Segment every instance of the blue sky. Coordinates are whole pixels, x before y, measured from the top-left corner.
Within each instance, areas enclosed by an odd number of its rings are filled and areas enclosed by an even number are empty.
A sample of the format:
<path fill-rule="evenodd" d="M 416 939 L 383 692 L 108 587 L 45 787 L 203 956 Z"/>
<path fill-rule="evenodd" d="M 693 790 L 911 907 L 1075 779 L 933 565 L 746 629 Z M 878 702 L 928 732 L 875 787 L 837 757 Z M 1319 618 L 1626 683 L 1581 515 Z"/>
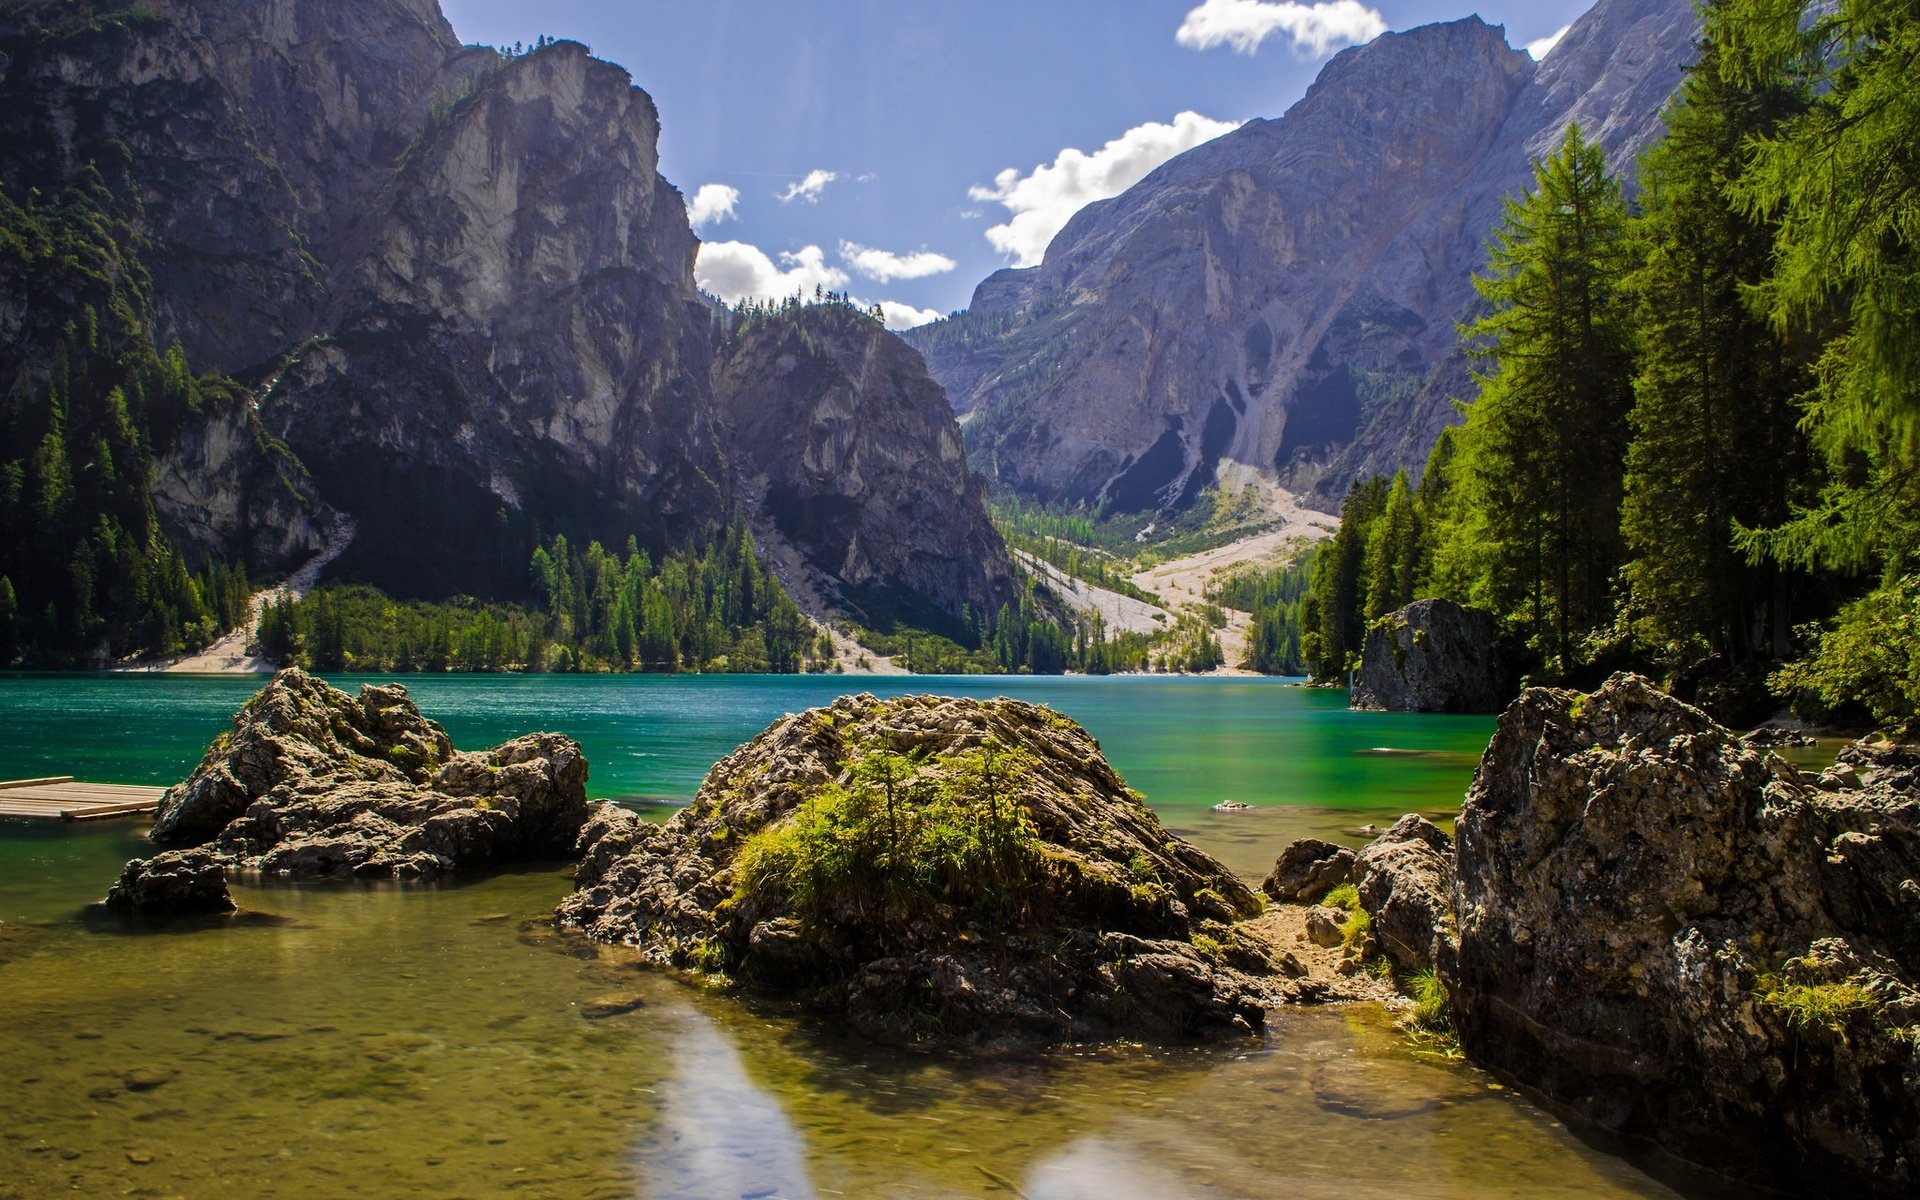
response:
<path fill-rule="evenodd" d="M 946 0 L 441 0 L 463 41 L 501 45 L 545 35 L 574 38 L 630 70 L 662 110 L 662 172 L 698 205 L 702 284 L 730 293 L 812 290 L 815 281 L 886 306 L 894 326 L 964 307 L 977 281 L 1002 266 L 1034 260 L 1067 213 L 1184 147 L 1251 117 L 1276 117 L 1302 94 L 1326 59 L 1353 40 L 1477 12 L 1518 46 L 1553 35 L 1591 6 L 1588 0 L 1137 0 Z"/>

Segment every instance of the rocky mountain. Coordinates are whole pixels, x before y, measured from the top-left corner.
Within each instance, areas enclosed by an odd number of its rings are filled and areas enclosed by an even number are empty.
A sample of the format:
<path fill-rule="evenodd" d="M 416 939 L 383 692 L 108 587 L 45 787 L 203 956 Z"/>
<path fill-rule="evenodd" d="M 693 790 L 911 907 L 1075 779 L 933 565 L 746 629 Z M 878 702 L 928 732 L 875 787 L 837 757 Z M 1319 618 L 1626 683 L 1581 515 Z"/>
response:
<path fill-rule="evenodd" d="M 280 573 L 318 551 L 345 515 L 358 531 L 333 571 L 412 596 L 524 594 L 535 540 L 554 533 L 664 549 L 756 512 L 735 512 L 714 387 L 712 317 L 693 284 L 694 240 L 679 192 L 658 173 L 659 114 L 625 71 L 564 40 L 515 57 L 461 45 L 433 0 L 33 0 L 0 11 L 0 181 L 16 204 L 91 190 L 85 220 L 119 221 L 146 312 L 127 305 L 126 324 L 161 350 L 177 342 L 193 371 L 234 377 L 247 400 L 185 414 L 153 438 L 155 508 L 190 560 L 245 558 L 257 577 Z M 957 434 L 906 350 L 875 330 L 865 354 L 887 364 L 855 387 L 862 419 L 839 430 L 837 454 L 877 462 L 897 450 L 866 438 L 904 438 L 903 463 Z M 965 472 L 948 466 L 917 476 L 927 505 L 968 514 L 958 527 L 974 566 L 902 574 L 914 604 L 952 614 L 997 601 L 1010 568 Z M 803 556 L 856 591 L 899 559 L 948 563 L 950 527 L 881 528 L 907 500 L 879 495 L 867 476 L 860 503 L 883 501 L 856 541 L 806 542 L 815 525 L 788 526 Z M 40 300 L 48 272 L 11 274 L 0 260 L 0 360 L 18 403 L 33 402 L 47 380 L 35 371 L 61 329 Z M 791 432 L 840 401 L 783 386 L 760 394 Z M 753 480 L 790 477 L 763 456 L 749 464 Z M 832 507 L 832 480 L 814 477 L 812 506 Z M 83 279 L 61 298 L 77 314 L 87 300 Z M 887 546 L 876 566 L 861 547 Z"/>
<path fill-rule="evenodd" d="M 1219 477 L 1259 472 L 1336 500 L 1353 477 L 1419 464 L 1471 384 L 1455 327 L 1476 305 L 1472 282 L 1505 198 L 1529 184 L 1531 165 L 1577 120 L 1623 170 L 1660 133 L 1659 114 L 1689 58 L 1698 23 L 1690 0 L 1600 0 L 1538 65 L 1478 17 L 1389 34 L 1333 58 L 1307 94 L 1280 119 L 1256 121 L 1172 159 L 1121 196 L 1083 208 L 1054 239 L 1041 266 L 1000 272 L 979 285 L 968 312 L 910 334 L 966 419 L 976 465 L 1009 489 L 1035 497 L 1133 511 L 1186 503 Z"/>
<path fill-rule="evenodd" d="M 984 620 L 1012 597 L 1014 580 L 1004 545 L 987 516 L 983 482 L 968 469 L 960 430 L 920 356 L 864 313 L 844 304 L 829 303 L 749 320 L 730 334 L 716 359 L 713 382 L 739 506 L 760 515 L 761 543 L 798 551 L 812 585 L 874 623 L 900 617 L 922 627 L 947 628 L 969 607 Z"/>

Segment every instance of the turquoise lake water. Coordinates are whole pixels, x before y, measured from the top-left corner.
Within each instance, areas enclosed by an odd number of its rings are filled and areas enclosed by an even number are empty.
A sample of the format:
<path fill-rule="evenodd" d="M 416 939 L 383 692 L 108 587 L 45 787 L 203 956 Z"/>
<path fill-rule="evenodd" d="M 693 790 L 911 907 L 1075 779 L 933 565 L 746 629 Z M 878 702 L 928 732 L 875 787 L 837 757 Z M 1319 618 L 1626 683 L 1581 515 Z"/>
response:
<path fill-rule="evenodd" d="M 1000 1063 L 892 1052 L 841 1035 L 830 1019 L 691 985 L 555 934 L 548 914 L 571 885 L 562 867 L 531 868 L 448 886 L 237 884 L 241 915 L 136 934 L 90 909 L 126 859 L 145 851 L 142 820 L 75 826 L 0 820 L 0 1077 L 0 1200 L 53 1196 L 641 1198 L 645 1200 L 1016 1197 L 1044 1200 L 1672 1197 L 1672 1191 L 1468 1066 L 1417 1054 L 1374 1007 L 1277 1012 L 1264 1039 L 1207 1048 L 1122 1047 Z M 1165 819 L 1244 874 L 1257 878 L 1284 842 L 1307 831 L 1362 841 L 1364 824 L 1458 805 L 1492 720 L 1348 713 L 1342 696 L 1264 680 L 407 677 L 411 693 L 463 748 L 482 747 L 529 729 L 558 728 L 584 743 L 596 797 L 687 798 L 708 766 L 776 717 L 860 688 L 1013 696 L 1050 704 L 1085 724 Z M 183 776 L 259 680 L 0 676 L 0 778 L 56 773 L 106 781 L 169 783 Z M 640 1004 L 607 1020 L 584 1019 L 585 1005 L 611 992 Z M 1207 806 L 1229 796 L 1256 805 L 1250 813 L 1212 814 Z"/>

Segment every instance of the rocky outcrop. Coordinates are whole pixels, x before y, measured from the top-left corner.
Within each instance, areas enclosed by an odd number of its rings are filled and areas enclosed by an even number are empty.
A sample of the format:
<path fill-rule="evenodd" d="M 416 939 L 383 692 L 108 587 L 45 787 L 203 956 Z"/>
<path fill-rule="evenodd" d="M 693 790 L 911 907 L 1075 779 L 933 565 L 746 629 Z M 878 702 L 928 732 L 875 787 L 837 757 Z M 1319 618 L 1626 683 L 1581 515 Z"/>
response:
<path fill-rule="evenodd" d="M 162 847 L 196 847 L 227 867 L 291 878 L 339 877 L 417 879 L 512 862 L 566 857 L 587 815 L 586 762 L 575 742 L 556 734 L 530 734 L 485 752 L 455 752 L 442 727 L 422 716 L 401 686 L 365 685 L 355 698 L 293 668 L 281 673 L 246 704 L 189 778 L 164 794 L 150 837 Z"/>
<path fill-rule="evenodd" d="M 1742 1178 L 1781 1186 L 1907 1195 L 1920 1185 L 1920 945 L 1914 915 L 1920 908 L 1920 753 L 1901 745 L 1862 745 L 1814 787 L 1790 766 L 1632 676 L 1617 676 L 1592 695 L 1533 688 L 1508 708 L 1482 762 L 1458 825 L 1457 943 L 1441 942 L 1441 968 L 1461 1042 L 1469 1053 L 1617 1132 L 1648 1138 L 1685 1157 Z"/>
<path fill-rule="evenodd" d="M 1369 914 L 1372 939 L 1402 972 L 1415 972 L 1432 968 L 1439 942 L 1450 932 L 1454 875 L 1453 846 L 1450 838 L 1425 818 L 1409 813 L 1358 853 L 1352 866 L 1361 908 Z"/>
<path fill-rule="evenodd" d="M 999 1047 L 1127 1034 L 1158 1037 L 1247 1032 L 1262 1025 L 1265 1006 L 1277 998 L 1268 951 L 1235 925 L 1258 912 L 1258 899 L 1217 862 L 1166 831 L 1078 725 L 1048 710 L 1015 701 L 857 696 L 782 720 L 712 769 L 691 806 L 660 827 L 602 805 L 582 835 L 578 890 L 559 907 L 558 919 L 597 940 L 635 945 L 651 963 L 725 972 L 758 985 L 813 997 L 858 1030 L 890 1041 L 945 1039 Z"/>
<path fill-rule="evenodd" d="M 1626 170 L 1660 129 L 1660 112 L 1692 57 L 1697 18 L 1690 0 L 1600 0 L 1538 65 L 1477 18 L 1387 34 L 1333 57 L 1304 98 L 1277 120 L 1256 120 L 1167 162 L 1119 197 L 1083 208 L 1056 236 L 1040 266 L 1003 272 L 981 283 L 966 314 L 909 333 L 971 424 L 976 462 L 1005 487 L 1037 497 L 1137 511 L 1186 502 L 1226 472 L 1258 470 L 1337 502 L 1349 479 L 1421 466 L 1441 427 L 1457 418 L 1449 400 L 1472 392 L 1456 329 L 1478 301 L 1472 283 L 1504 198 L 1530 185 L 1532 160 L 1549 152 L 1573 119 Z"/>
<path fill-rule="evenodd" d="M 1274 867 L 1262 884 L 1262 891 L 1273 900 L 1284 903 L 1311 903 L 1336 886 L 1352 881 L 1355 858 L 1355 851 L 1320 839 L 1308 838 L 1290 843 L 1279 856 Z"/>
<path fill-rule="evenodd" d="M 226 882 L 224 862 L 212 849 L 197 847 L 130 861 L 105 898 L 106 907 L 147 917 L 229 912 L 237 908 Z"/>
<path fill-rule="evenodd" d="M 1444 599 L 1425 599 L 1380 618 L 1368 627 L 1360 669 L 1354 674 L 1350 694 L 1350 707 L 1361 710 L 1456 713 L 1491 713 L 1501 711 L 1515 695 L 1518 680 L 1494 615 Z"/>
<path fill-rule="evenodd" d="M 838 303 L 800 307 L 749 319 L 729 332 L 715 365 L 714 390 L 736 487 L 754 502 L 763 539 L 784 541 L 800 551 L 818 586 L 877 628 L 902 618 L 924 627 L 963 631 L 967 612 L 990 617 L 1013 597 L 1013 569 L 1007 552 L 986 511 L 984 484 L 968 470 L 961 434 L 942 389 L 929 378 L 919 354 L 865 313 Z"/>

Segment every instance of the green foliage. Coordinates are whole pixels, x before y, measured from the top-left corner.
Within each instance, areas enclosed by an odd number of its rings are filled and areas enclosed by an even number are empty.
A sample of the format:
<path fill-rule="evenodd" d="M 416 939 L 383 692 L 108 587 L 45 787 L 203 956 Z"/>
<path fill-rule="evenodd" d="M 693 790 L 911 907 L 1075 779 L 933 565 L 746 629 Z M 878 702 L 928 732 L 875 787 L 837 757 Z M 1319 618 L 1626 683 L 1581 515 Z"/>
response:
<path fill-rule="evenodd" d="M 244 571 L 214 561 L 193 566 L 162 527 L 150 495 L 156 458 L 192 415 L 225 411 L 243 403 L 242 391 L 228 380 L 194 376 L 177 346 L 162 355 L 151 341 L 150 282 L 137 256 L 144 248 L 136 203 L 119 199 L 97 170 L 87 167 L 72 186 L 50 198 L 32 190 L 19 199 L 0 187 L 0 292 L 25 318 L 0 355 L 0 573 L 12 592 L 0 635 L 0 665 L 64 666 L 137 655 L 174 655 L 204 645 L 240 619 L 247 595 Z M 90 8 L 83 13 L 88 31 L 129 16 Z"/>
<path fill-rule="evenodd" d="M 1411 1021 L 1417 1028 L 1429 1031 L 1445 1031 L 1451 1027 L 1450 1004 L 1447 992 L 1436 971 L 1430 967 L 1412 975 L 1406 982 L 1406 990 L 1415 1003 Z"/>
<path fill-rule="evenodd" d="M 1639 354 L 1621 521 L 1629 552 L 1625 573 L 1634 641 L 1669 660 L 1711 654 L 1742 660 L 1784 652 L 1786 584 L 1777 565 L 1752 563 L 1734 544 L 1733 527 L 1776 527 L 1812 476 L 1794 400 L 1811 382 L 1802 351 L 1775 339 L 1748 297 L 1773 267 L 1774 227 L 1736 199 L 1753 139 L 1767 136 L 1807 102 L 1803 89 L 1780 85 L 1751 90 L 1731 85 L 1719 70 L 1720 47 L 1709 41 L 1666 115 L 1668 135 L 1643 161 L 1640 217 L 1635 224 L 1641 260 L 1629 282 L 1638 302 Z"/>
<path fill-rule="evenodd" d="M 1300 552 L 1285 563 L 1261 569 L 1244 568 L 1221 575 L 1209 586 L 1208 598 L 1216 604 L 1251 614 L 1246 656 L 1239 666 L 1265 674 L 1296 675 L 1307 672 L 1306 637 L 1310 627 L 1309 616 L 1319 612 L 1308 603 L 1323 549 L 1314 546 Z"/>
<path fill-rule="evenodd" d="M 1806 657 L 1782 668 L 1773 679 L 1777 691 L 1795 698 L 1814 717 L 1858 707 L 1886 726 L 1912 725 L 1920 708 L 1920 575 L 1910 574 L 1890 581 L 1843 607 L 1830 628 L 1813 627 L 1804 631 L 1813 648 Z"/>
<path fill-rule="evenodd" d="M 1869 988 L 1852 980 L 1812 984 L 1791 982 L 1778 975 L 1767 975 L 1757 981 L 1754 996 L 1757 1003 L 1783 1016 L 1791 1028 L 1802 1035 L 1817 1033 L 1832 1037 L 1843 1037 L 1854 1020 L 1873 1014 L 1881 1007 L 1880 998 Z"/>
<path fill-rule="evenodd" d="M 362 585 L 328 585 L 297 602 L 268 604 L 256 629 L 256 647 L 267 658 L 325 671 L 686 671 L 794 673 L 817 648 L 812 627 L 759 561 L 749 534 L 733 528 L 701 548 L 668 554 L 657 564 L 630 539 L 624 555 L 611 554 L 595 542 L 576 552 L 562 535 L 536 550 L 531 565 L 546 611 L 462 597 L 446 602 L 398 601 Z"/>
<path fill-rule="evenodd" d="M 1372 918 L 1370 914 L 1356 903 L 1349 911 L 1340 928 L 1343 947 L 1350 952 L 1364 955 L 1371 947 Z"/>
<path fill-rule="evenodd" d="M 1357 886 L 1352 883 L 1343 883 L 1330 890 L 1321 900 L 1321 904 L 1344 910 L 1351 914 L 1360 911 L 1360 900 Z"/>
<path fill-rule="evenodd" d="M 901 930 L 938 908 L 960 908 L 1000 925 L 1024 920 L 1027 893 L 1040 867 L 1039 842 L 1029 812 L 1017 796 L 1021 778 L 1035 766 L 1029 755 L 991 740 L 972 750 L 927 760 L 878 747 L 860 748 L 849 763 L 848 782 L 821 785 L 786 817 L 753 834 L 734 861 L 735 901 L 777 906 L 810 923 L 848 920 Z"/>
<path fill-rule="evenodd" d="M 1583 637 L 1612 619 L 1611 579 L 1624 558 L 1618 526 L 1631 394 L 1632 317 L 1621 286 L 1631 264 L 1622 189 L 1599 151 L 1574 125 L 1555 154 L 1537 165 L 1532 193 L 1508 202 L 1491 249 L 1489 272 L 1477 284 L 1493 311 L 1466 331 L 1491 367 L 1478 376 L 1480 391 L 1456 440 L 1435 571 L 1451 594 L 1496 611 L 1520 630 L 1538 653 L 1565 674 L 1574 666 Z"/>

